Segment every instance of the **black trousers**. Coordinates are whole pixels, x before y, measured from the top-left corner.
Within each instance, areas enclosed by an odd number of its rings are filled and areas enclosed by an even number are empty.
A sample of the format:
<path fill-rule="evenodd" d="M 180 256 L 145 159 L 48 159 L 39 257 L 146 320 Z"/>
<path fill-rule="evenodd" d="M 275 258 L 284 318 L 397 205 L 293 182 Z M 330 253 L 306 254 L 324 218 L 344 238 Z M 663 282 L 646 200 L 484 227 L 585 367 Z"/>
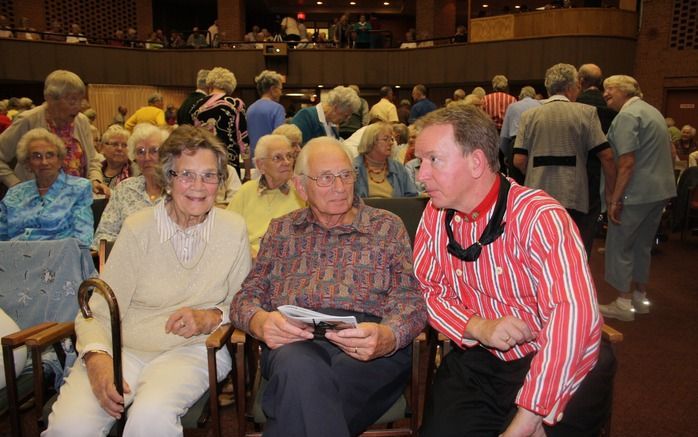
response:
<path fill-rule="evenodd" d="M 262 348 L 262 375 L 269 381 L 262 399 L 262 407 L 267 419 L 263 436 L 306 437 L 344 437 L 359 435 L 393 405 L 405 389 L 411 367 L 411 346 L 402 349 L 389 357 L 380 358 L 367 362 L 359 361 L 349 356 L 329 341 L 317 340 L 292 343 L 274 350 Z"/>
<path fill-rule="evenodd" d="M 529 369 L 532 356 L 511 362 L 504 362 L 482 347 L 470 349 L 455 349 L 445 357 L 437 372 L 425 409 L 420 437 L 446 437 L 497 436 L 505 430 L 516 414 L 517 408 L 514 401 Z M 598 436 L 610 413 L 612 397 L 612 383 L 616 368 L 616 360 L 609 343 L 602 342 L 598 362 L 581 384 L 566 407 L 561 421 L 553 426 L 545 426 L 546 436 L 573 437 L 585 437 Z"/>

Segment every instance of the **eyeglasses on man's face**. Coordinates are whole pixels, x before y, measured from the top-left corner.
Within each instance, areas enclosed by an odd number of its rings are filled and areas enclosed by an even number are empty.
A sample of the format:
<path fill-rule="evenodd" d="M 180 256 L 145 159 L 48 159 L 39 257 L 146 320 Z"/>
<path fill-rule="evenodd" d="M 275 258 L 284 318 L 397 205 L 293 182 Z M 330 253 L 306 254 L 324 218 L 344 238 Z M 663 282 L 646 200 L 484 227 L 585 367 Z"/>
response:
<path fill-rule="evenodd" d="M 147 154 L 158 157 L 159 147 L 152 147 L 148 148 L 142 147 L 136 150 L 136 152 L 137 156 L 141 157 L 145 157 Z"/>
<path fill-rule="evenodd" d="M 356 177 L 356 173 L 352 170 L 346 170 L 340 172 L 336 174 L 328 173 L 323 173 L 316 177 L 305 175 L 307 177 L 312 180 L 316 183 L 318 187 L 326 187 L 330 186 L 334 184 L 336 178 L 339 178 L 343 184 L 354 184 Z"/>
<path fill-rule="evenodd" d="M 214 172 L 197 173 L 189 170 L 184 170 L 178 173 L 173 170 L 169 170 L 169 174 L 174 178 L 185 184 L 192 184 L 196 181 L 198 176 L 204 184 L 219 184 L 221 174 Z"/>

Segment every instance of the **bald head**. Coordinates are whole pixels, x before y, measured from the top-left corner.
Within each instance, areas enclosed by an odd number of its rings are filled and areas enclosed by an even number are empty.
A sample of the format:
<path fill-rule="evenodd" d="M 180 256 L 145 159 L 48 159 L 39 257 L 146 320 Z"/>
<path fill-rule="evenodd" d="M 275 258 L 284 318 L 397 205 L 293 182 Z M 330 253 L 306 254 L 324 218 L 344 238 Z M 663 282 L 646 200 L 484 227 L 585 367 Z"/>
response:
<path fill-rule="evenodd" d="M 578 73 L 582 89 L 585 90 L 593 86 L 602 89 L 602 73 L 601 68 L 594 64 L 583 64 L 579 69 Z"/>

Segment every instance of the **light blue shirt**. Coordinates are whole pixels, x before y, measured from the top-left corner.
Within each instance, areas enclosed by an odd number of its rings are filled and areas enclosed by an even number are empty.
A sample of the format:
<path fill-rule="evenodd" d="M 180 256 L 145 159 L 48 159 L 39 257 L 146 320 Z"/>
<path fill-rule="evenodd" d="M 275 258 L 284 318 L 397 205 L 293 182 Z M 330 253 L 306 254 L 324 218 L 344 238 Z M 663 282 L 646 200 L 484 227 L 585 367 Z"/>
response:
<path fill-rule="evenodd" d="M 84 246 L 90 246 L 93 237 L 92 188 L 91 184 L 87 179 L 66 175 L 62 170 L 43 198 L 39 193 L 35 180 L 29 180 L 11 187 L 0 204 L 0 240 L 53 240 L 75 238 Z"/>
<path fill-rule="evenodd" d="M 527 97 L 508 106 L 504 117 L 500 137 L 500 148 L 506 157 L 510 157 L 513 144 L 512 138 L 516 136 L 518 132 L 519 121 L 523 112 L 531 108 L 537 107 L 541 105 L 541 102 L 529 97 Z"/>
<path fill-rule="evenodd" d="M 284 123 L 286 114 L 283 106 L 277 102 L 265 98 L 261 98 L 250 105 L 246 113 L 247 121 L 248 140 L 249 140 L 251 156 L 254 156 L 254 150 L 259 139 L 263 136 L 271 133 L 275 128 Z"/>

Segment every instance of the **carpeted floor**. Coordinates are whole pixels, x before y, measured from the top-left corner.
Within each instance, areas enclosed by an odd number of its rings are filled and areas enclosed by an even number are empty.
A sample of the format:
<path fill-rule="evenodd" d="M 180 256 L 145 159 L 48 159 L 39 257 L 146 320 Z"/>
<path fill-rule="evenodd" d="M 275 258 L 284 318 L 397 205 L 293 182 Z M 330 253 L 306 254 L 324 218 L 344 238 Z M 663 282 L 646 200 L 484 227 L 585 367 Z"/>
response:
<path fill-rule="evenodd" d="M 659 250 L 653 257 L 652 275 L 649 287 L 649 297 L 652 301 L 651 314 L 637 316 L 635 322 L 621 322 L 609 319 L 608 324 L 624 333 L 624 341 L 617 346 L 619 369 L 615 384 L 615 395 L 611 434 L 615 437 L 698 437 L 698 421 L 692 415 L 698 413 L 698 236 L 681 243 L 677 234 L 672 234 L 669 241 L 661 245 Z M 600 303 L 606 303 L 615 298 L 614 292 L 603 280 L 604 254 L 597 251 L 604 241 L 599 239 L 591 259 L 591 267 L 596 282 Z M 234 405 L 222 409 L 224 435 L 233 437 L 235 428 Z M 26 413 L 23 418 L 23 426 L 29 436 L 36 435 L 36 427 Z M 0 436 L 9 435 L 7 415 L 0 419 Z M 188 437 L 201 437 L 212 435 L 207 429 L 185 432 Z"/>

